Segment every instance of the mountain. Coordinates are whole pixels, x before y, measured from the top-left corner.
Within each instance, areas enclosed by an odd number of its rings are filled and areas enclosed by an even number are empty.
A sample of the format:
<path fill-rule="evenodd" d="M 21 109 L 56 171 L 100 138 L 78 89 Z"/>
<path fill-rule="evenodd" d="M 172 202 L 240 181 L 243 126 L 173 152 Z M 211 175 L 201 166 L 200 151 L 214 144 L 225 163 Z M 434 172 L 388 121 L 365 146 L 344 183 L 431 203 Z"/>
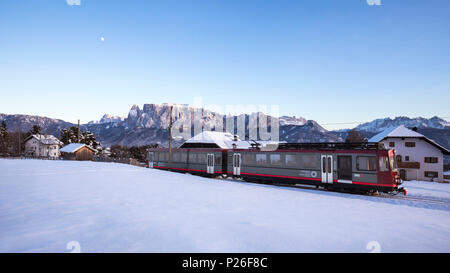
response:
<path fill-rule="evenodd" d="M 117 123 L 121 122 L 125 120 L 125 118 L 108 114 L 106 114 L 98 121 L 91 121 L 87 124 L 92 124 L 113 123 Z"/>
<path fill-rule="evenodd" d="M 381 119 L 377 119 L 373 121 L 362 124 L 354 128 L 359 131 L 364 131 L 372 133 L 377 133 L 382 131 L 390 127 L 395 127 L 401 125 L 412 128 L 412 127 L 416 127 L 421 129 L 430 128 L 439 129 L 443 129 L 447 127 L 450 127 L 450 123 L 436 116 L 429 119 L 423 118 L 422 117 L 412 118 L 401 116 L 393 119 L 389 118 Z"/>
<path fill-rule="evenodd" d="M 281 116 L 280 118 L 279 116 L 280 125 L 297 125 L 302 126 L 300 125 L 305 125 L 307 121 L 306 119 L 302 117 L 296 118 L 295 116 L 291 117 L 287 116 Z"/>
<path fill-rule="evenodd" d="M 165 146 L 168 144 L 168 129 L 170 121 L 170 107 L 173 107 L 173 120 L 175 128 L 179 128 L 176 124 L 185 124 L 186 128 L 191 130 L 191 136 L 194 131 L 195 123 L 199 124 L 203 130 L 223 130 L 225 125 L 233 124 L 234 133 L 237 134 L 237 125 L 239 121 L 245 121 L 245 134 L 247 138 L 250 134 L 249 129 L 249 125 L 251 121 L 259 122 L 259 118 L 266 119 L 269 131 L 271 127 L 271 117 L 260 113 L 243 114 L 236 116 L 226 117 L 216 112 L 201 108 L 197 108 L 183 104 L 144 104 L 142 109 L 137 105 L 133 105 L 130 110 L 127 117 L 122 122 L 106 123 L 97 123 L 85 124 L 86 128 L 98 135 L 102 144 L 108 146 L 115 143 L 130 145 L 139 145 L 155 143 Z M 344 140 L 332 132 L 327 131 L 314 121 L 308 121 L 302 118 L 284 116 L 279 119 L 280 133 L 280 139 L 292 142 L 312 142 L 341 141 Z"/>
<path fill-rule="evenodd" d="M 81 130 L 88 130 L 94 133 L 103 146 L 107 147 L 116 144 L 131 146 L 157 143 L 167 147 L 169 135 L 170 107 L 173 106 L 173 114 L 174 128 L 179 128 L 175 125 L 182 123 L 186 126 L 183 130 L 189 130 L 193 134 L 195 126 L 200 126 L 205 130 L 223 130 L 223 124 L 232 124 L 236 135 L 238 121 L 245 121 L 245 132 L 247 139 L 249 135 L 249 122 L 254 121 L 258 122 L 260 118 L 266 119 L 270 131 L 271 125 L 270 116 L 262 114 L 257 118 L 257 113 L 243 114 L 227 118 L 218 113 L 205 109 L 182 104 L 144 104 L 142 109 L 137 105 L 133 105 L 126 118 L 106 114 L 98 121 L 91 122 L 81 125 Z M 417 127 L 419 132 L 448 148 L 450 147 L 450 126 L 446 121 L 438 117 L 428 119 L 420 118 L 397 117 L 393 119 L 379 119 L 359 125 L 355 129 L 360 130 L 363 135 L 368 138 L 389 127 L 403 124 L 408 127 Z M 349 130 L 328 131 L 313 120 L 307 120 L 301 117 L 281 116 L 279 120 L 279 134 L 280 140 L 291 142 L 340 142 L 345 140 Z M 14 115 L 0 114 L 0 120 L 5 120 L 10 131 L 29 131 L 35 123 L 43 128 L 43 133 L 59 136 L 60 130 L 77 125 L 64 121 L 45 117 L 25 115 Z M 174 145 L 180 144 L 182 140 L 175 140 Z"/>
<path fill-rule="evenodd" d="M 51 134 L 58 137 L 61 130 L 76 125 L 59 119 L 54 119 L 46 117 L 39 116 L 25 115 L 16 114 L 10 115 L 0 113 L 0 121 L 3 120 L 6 124 L 9 131 L 18 131 L 27 132 L 35 125 L 39 125 L 42 129 L 42 133 L 47 134 Z"/>

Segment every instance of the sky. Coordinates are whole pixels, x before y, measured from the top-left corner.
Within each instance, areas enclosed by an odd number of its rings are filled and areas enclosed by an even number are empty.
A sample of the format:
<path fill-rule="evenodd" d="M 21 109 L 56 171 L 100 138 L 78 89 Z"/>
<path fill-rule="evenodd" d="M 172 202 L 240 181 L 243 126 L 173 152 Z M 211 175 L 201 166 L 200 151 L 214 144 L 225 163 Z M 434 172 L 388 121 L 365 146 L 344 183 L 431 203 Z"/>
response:
<path fill-rule="evenodd" d="M 271 105 L 277 105 L 280 115 L 299 116 L 315 120 L 329 129 L 354 127 L 358 124 L 341 123 L 370 121 L 377 118 L 404 116 L 429 118 L 433 116 L 450 117 L 450 0 L 380 0 L 380 5 L 369 5 L 366 0 L 276 0 L 271 1 L 241 0 L 147 0 L 143 1 L 105 0 L 1 0 L 0 5 L 0 113 L 40 115 L 72 122 L 97 120 L 106 113 L 125 117 L 133 104 L 156 103 L 173 103 L 192 104 L 199 101 L 207 108 L 212 105 L 225 110 L 227 105 L 254 106 L 267 106 L 269 115 Z"/>

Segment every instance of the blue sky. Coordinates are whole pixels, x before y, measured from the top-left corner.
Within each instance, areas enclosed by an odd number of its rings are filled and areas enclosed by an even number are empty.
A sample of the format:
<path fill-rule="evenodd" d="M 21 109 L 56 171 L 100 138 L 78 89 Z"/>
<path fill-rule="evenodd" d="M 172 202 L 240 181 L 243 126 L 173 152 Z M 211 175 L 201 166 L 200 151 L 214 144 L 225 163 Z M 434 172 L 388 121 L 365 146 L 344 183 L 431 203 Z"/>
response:
<path fill-rule="evenodd" d="M 264 1 L 248 0 L 108 1 L 81 0 L 81 5 L 68 5 L 65 0 L 37 1 L 1 0 L 0 8 L 0 113 L 36 114 L 75 122 L 79 118 L 84 122 L 100 118 L 105 113 L 126 116 L 132 104 L 173 102 L 193 104 L 195 97 L 201 97 L 204 105 L 279 105 L 280 115 L 302 116 L 323 124 L 370 120 L 401 115 L 431 117 L 435 115 L 449 118 L 450 86 L 450 0 L 381 0 L 381 6 L 368 6 L 365 0 Z M 352 124 L 326 127 L 350 127 L 356 125 Z"/>

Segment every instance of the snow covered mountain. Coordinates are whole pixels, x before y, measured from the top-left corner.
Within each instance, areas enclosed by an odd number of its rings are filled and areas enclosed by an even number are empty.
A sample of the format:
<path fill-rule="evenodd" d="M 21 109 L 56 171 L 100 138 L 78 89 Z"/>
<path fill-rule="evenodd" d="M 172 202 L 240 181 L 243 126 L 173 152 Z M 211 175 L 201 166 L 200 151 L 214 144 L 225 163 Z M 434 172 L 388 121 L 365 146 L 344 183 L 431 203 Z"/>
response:
<path fill-rule="evenodd" d="M 11 115 L 5 114 L 0 113 L 0 121 L 5 121 L 6 124 L 9 131 L 19 131 L 26 132 L 30 130 L 34 125 L 39 125 L 42 129 L 42 133 L 47 134 L 52 134 L 56 136 L 59 136 L 60 129 L 61 130 L 75 125 L 73 124 L 62 120 L 39 116 L 15 114 Z"/>
<path fill-rule="evenodd" d="M 98 121 L 91 121 L 87 124 L 91 124 L 114 123 L 118 123 L 124 121 L 125 119 L 124 117 L 116 116 L 110 114 L 106 114 Z"/>
<path fill-rule="evenodd" d="M 188 123 L 187 119 L 190 118 L 192 131 L 194 124 L 194 120 L 199 122 L 204 130 L 219 130 L 229 122 L 226 117 L 216 112 L 201 108 L 197 108 L 183 104 L 173 104 L 166 103 L 162 104 L 144 104 L 142 109 L 137 105 L 132 106 L 127 117 L 123 121 L 119 121 L 112 123 L 93 123 L 85 125 L 88 129 L 98 135 L 100 140 L 103 144 L 110 145 L 116 143 L 130 145 L 140 145 L 152 143 L 156 143 L 167 146 L 168 130 L 170 119 L 170 107 L 173 106 L 173 122 L 184 122 Z M 300 116 L 299 118 L 284 116 L 279 118 L 280 126 L 280 139 L 293 142 L 313 142 L 336 141 L 344 140 L 332 132 L 327 131 L 314 121 L 308 121 Z M 256 116 L 257 113 L 250 113 L 232 117 L 234 125 L 234 133 L 237 133 L 237 120 L 241 119 L 245 120 L 246 130 L 246 135 L 249 136 L 249 121 Z M 271 129 L 270 116 L 259 113 L 261 118 L 267 118 L 268 129 Z"/>
<path fill-rule="evenodd" d="M 416 127 L 422 129 L 428 128 L 443 129 L 447 127 L 450 128 L 450 123 L 436 116 L 429 119 L 424 118 L 420 117 L 415 118 L 411 118 L 403 116 L 401 116 L 393 119 L 389 118 L 381 119 L 377 119 L 373 121 L 359 125 L 355 129 L 359 131 L 364 131 L 372 133 L 377 133 L 382 131 L 390 127 L 395 127 L 401 125 L 408 127 Z"/>
<path fill-rule="evenodd" d="M 109 146 L 116 144 L 131 146 L 157 143 L 164 146 L 168 145 L 168 129 L 170 117 L 170 106 L 174 106 L 173 116 L 175 121 L 184 121 L 191 115 L 191 131 L 193 127 L 193 119 L 199 122 L 204 130 L 220 130 L 222 124 L 227 124 L 226 119 L 223 115 L 203 108 L 196 108 L 182 104 L 144 104 L 142 109 L 137 105 L 132 106 L 127 117 L 120 117 L 106 114 L 98 121 L 81 125 L 82 130 L 88 130 L 94 133 L 103 146 Z M 419 132 L 438 142 L 446 147 L 450 147 L 450 126 L 446 121 L 438 117 L 428 119 L 420 118 L 397 117 L 393 119 L 379 119 L 359 125 L 355 128 L 361 131 L 368 138 L 378 132 L 390 127 L 402 124 L 408 127 L 418 127 Z M 335 142 L 344 141 L 348 130 L 329 131 L 320 126 L 317 122 L 300 117 L 281 116 L 279 120 L 279 134 L 280 140 L 291 142 Z M 10 131 L 29 131 L 35 123 L 43 128 L 43 133 L 52 134 L 58 137 L 61 130 L 76 125 L 65 121 L 44 117 L 24 115 L 14 115 L 0 114 L 0 121 L 4 119 Z M 232 117 L 236 134 L 237 119 L 245 120 L 247 137 L 249 133 L 248 128 L 249 120 L 256 115 L 252 114 L 244 114 Z M 272 128 L 268 117 L 268 128 Z M 193 113 L 199 113 L 198 117 Z"/>
<path fill-rule="evenodd" d="M 305 125 L 307 121 L 306 119 L 302 117 L 296 118 L 295 116 L 291 117 L 287 116 L 281 116 L 280 118 L 279 116 L 280 125 L 297 125 L 302 126 L 300 125 Z"/>

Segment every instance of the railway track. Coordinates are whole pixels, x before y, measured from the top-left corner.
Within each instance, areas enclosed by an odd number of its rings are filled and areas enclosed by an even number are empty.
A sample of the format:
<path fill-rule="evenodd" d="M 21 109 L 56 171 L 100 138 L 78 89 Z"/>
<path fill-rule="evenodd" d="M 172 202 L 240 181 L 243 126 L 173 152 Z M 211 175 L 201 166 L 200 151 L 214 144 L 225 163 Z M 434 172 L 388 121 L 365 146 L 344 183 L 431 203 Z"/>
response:
<path fill-rule="evenodd" d="M 297 184 L 293 185 L 285 184 L 273 184 L 267 183 L 266 185 L 272 185 L 282 187 L 295 188 L 309 190 L 313 191 L 334 192 L 344 194 L 359 195 L 371 197 L 376 198 L 391 199 L 409 201 L 446 205 L 450 206 L 450 199 L 439 199 L 430 197 L 416 196 L 407 196 L 409 195 L 404 196 L 403 194 L 396 195 L 381 193 L 378 195 L 373 195 L 363 194 L 355 192 L 350 192 L 334 191 L 321 188 L 317 188 L 314 186 L 303 185 Z M 251 183 L 258 184 L 262 184 L 264 183 L 240 180 L 227 178 L 227 180 L 238 182 Z"/>
<path fill-rule="evenodd" d="M 385 194 L 377 196 L 377 197 L 384 198 L 400 200 L 411 201 L 423 202 L 436 204 L 449 205 L 450 207 L 450 200 L 448 199 L 440 199 L 428 197 L 416 196 L 408 196 L 388 195 L 383 195 Z"/>

